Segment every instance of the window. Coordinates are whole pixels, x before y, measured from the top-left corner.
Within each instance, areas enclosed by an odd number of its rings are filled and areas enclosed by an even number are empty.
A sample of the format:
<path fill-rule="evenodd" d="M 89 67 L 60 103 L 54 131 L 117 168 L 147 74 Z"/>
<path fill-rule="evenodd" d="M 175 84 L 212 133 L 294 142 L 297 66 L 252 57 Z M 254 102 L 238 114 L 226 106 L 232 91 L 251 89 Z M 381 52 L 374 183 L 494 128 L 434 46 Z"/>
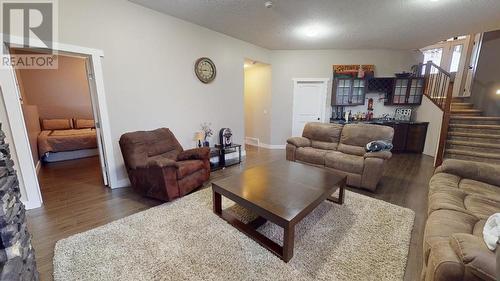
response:
<path fill-rule="evenodd" d="M 423 64 L 427 63 L 428 61 L 432 61 L 435 65 L 440 66 L 441 64 L 442 57 L 443 53 L 443 48 L 437 48 L 433 49 L 428 49 L 423 51 L 424 59 Z M 433 68 L 431 69 L 431 73 L 437 73 L 437 69 Z M 422 69 L 422 74 L 425 74 L 425 69 L 426 68 Z"/>
<path fill-rule="evenodd" d="M 459 45 L 457 45 L 453 46 L 452 59 L 451 58 L 450 72 L 452 73 L 456 73 L 458 70 L 460 62 L 462 50 L 463 50 L 463 45 L 461 44 Z"/>

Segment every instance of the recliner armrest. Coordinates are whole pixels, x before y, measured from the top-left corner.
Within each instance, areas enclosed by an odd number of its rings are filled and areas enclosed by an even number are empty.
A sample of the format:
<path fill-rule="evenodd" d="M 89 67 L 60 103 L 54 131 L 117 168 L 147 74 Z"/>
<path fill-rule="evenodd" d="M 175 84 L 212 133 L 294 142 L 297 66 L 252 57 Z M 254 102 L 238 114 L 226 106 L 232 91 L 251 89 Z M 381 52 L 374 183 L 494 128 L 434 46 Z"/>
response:
<path fill-rule="evenodd" d="M 473 273 L 473 275 L 481 277 L 482 280 L 495 280 L 496 270 L 496 257 L 495 253 L 487 248 L 482 238 L 474 235 L 462 233 L 458 233 L 450 235 L 450 244 L 457 255 L 464 264 L 466 269 L 467 270 Z"/>
<path fill-rule="evenodd" d="M 177 156 L 177 160 L 179 161 L 192 160 L 209 160 L 210 150 L 208 147 L 201 147 L 203 148 L 198 148 L 186 150 L 182 152 Z"/>
<path fill-rule="evenodd" d="M 148 168 L 151 167 L 156 167 L 165 168 L 167 167 L 178 168 L 178 165 L 176 161 L 170 159 L 164 158 L 160 158 L 162 159 L 150 159 L 147 164 Z"/>
<path fill-rule="evenodd" d="M 380 151 L 376 152 L 369 152 L 364 155 L 364 158 L 378 158 L 386 160 L 390 159 L 392 157 L 392 153 L 389 151 Z"/>
<path fill-rule="evenodd" d="M 308 138 L 300 137 L 292 137 L 287 140 L 287 143 L 293 145 L 297 147 L 309 147 L 311 146 L 311 142 Z"/>

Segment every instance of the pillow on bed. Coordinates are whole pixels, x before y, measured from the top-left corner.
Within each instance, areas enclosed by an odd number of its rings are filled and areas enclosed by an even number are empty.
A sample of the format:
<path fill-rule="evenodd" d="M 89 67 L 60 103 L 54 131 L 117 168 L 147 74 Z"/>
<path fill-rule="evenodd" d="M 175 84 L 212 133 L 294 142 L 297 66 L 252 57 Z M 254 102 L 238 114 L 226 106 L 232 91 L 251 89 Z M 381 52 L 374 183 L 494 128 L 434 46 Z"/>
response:
<path fill-rule="evenodd" d="M 43 130 L 62 130 L 71 129 L 73 128 L 73 124 L 72 119 L 44 119 L 43 118 L 42 123 Z"/>
<path fill-rule="evenodd" d="M 80 129 L 93 128 L 95 127 L 95 123 L 93 119 L 75 119 L 74 122 L 75 120 L 74 124 L 76 129 Z"/>

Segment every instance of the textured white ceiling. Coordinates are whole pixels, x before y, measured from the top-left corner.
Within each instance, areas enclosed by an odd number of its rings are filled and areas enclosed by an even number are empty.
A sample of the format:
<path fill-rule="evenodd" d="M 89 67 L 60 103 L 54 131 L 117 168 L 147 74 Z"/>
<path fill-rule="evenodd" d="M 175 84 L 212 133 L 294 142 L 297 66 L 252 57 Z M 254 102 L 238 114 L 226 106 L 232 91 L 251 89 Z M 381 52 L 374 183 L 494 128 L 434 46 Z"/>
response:
<path fill-rule="evenodd" d="M 136 3 L 173 16 L 269 49 L 298 49 L 371 48 L 411 49 L 420 48 L 447 38 L 464 34 L 500 29 L 500 0 L 317 0 L 273 0 L 274 7 L 269 9 L 264 6 L 265 0 L 129 0 Z M 297 30 L 310 23 L 326 27 L 326 32 L 322 38 L 309 38 L 299 35 Z"/>

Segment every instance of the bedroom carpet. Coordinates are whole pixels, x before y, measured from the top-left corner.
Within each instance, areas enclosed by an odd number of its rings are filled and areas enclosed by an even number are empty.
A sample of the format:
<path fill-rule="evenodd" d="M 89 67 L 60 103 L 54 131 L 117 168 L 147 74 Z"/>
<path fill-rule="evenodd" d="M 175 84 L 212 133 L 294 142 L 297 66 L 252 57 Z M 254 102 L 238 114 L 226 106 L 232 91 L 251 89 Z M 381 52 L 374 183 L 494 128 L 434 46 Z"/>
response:
<path fill-rule="evenodd" d="M 54 263 L 54 279 L 59 281 L 82 280 L 290 280 L 403 280 L 414 219 L 414 211 L 351 192 L 346 192 L 346 203 L 341 206 L 328 202 L 323 203 L 296 227 L 294 258 L 289 263 L 285 263 L 212 213 L 211 187 L 180 199 L 116 221 L 92 230 L 58 241 L 55 248 Z M 270 223 L 266 223 L 258 230 L 280 243 L 282 229 Z M 226 200 L 223 205 L 242 217 L 249 218 L 250 214 Z"/>

